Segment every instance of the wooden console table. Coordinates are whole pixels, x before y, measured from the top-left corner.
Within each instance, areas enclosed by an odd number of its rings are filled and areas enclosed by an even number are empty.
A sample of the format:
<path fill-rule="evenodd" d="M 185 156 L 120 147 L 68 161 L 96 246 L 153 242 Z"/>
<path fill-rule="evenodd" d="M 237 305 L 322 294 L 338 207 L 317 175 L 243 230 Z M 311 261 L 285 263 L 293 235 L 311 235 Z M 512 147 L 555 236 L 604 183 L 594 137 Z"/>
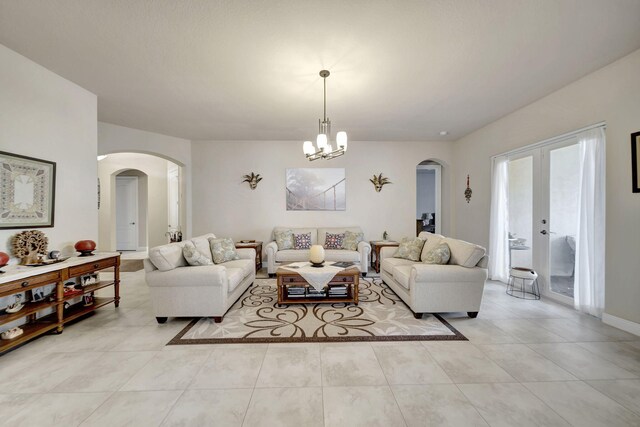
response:
<path fill-rule="evenodd" d="M 15 313 L 8 313 L 0 314 L 0 327 L 5 324 L 25 319 L 25 323 L 19 327 L 23 329 L 23 334 L 13 339 L 5 340 L 0 340 L 0 354 L 16 346 L 55 329 L 59 333 L 63 332 L 64 324 L 92 312 L 98 308 L 113 302 L 118 308 L 120 298 L 119 293 L 119 277 L 120 253 L 98 253 L 92 256 L 84 257 L 73 257 L 59 263 L 36 267 L 18 266 L 14 265 L 3 268 L 6 273 L 0 274 L 0 298 L 22 293 L 26 294 L 22 301 L 27 301 L 22 309 Z M 82 287 L 81 293 L 64 296 L 64 284 L 70 279 L 98 272 L 108 268 L 114 268 L 114 280 L 102 281 Z M 109 286 L 114 286 L 114 297 L 94 297 L 91 305 L 85 306 L 81 303 L 72 305 L 68 310 L 63 309 L 66 302 Z M 31 301 L 27 298 L 28 292 L 41 287 L 54 284 L 55 288 L 50 298 L 39 301 Z M 51 313 L 39 313 L 48 309 Z"/>

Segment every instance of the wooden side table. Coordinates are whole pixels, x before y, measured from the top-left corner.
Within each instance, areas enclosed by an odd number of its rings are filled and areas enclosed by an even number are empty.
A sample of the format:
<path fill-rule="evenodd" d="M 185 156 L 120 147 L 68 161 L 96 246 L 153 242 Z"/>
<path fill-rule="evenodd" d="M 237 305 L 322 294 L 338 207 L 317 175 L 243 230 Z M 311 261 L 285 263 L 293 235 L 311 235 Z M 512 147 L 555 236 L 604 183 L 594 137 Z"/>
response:
<path fill-rule="evenodd" d="M 371 249 L 371 265 L 374 269 L 376 273 L 380 273 L 380 252 L 383 247 L 398 247 L 400 243 L 396 241 L 392 241 L 386 240 L 388 241 L 370 241 Z"/>
<path fill-rule="evenodd" d="M 235 245 L 236 248 L 251 248 L 255 249 L 256 253 L 255 264 L 256 272 L 262 268 L 262 247 L 263 243 L 262 241 L 246 242 L 236 242 Z"/>

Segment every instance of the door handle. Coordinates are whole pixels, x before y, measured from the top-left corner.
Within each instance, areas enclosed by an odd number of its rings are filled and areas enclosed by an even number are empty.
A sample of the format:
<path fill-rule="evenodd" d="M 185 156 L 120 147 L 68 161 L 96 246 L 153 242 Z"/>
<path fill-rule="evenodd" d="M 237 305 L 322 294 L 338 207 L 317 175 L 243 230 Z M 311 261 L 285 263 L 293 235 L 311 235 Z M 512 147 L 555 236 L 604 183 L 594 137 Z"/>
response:
<path fill-rule="evenodd" d="M 546 230 L 542 230 L 541 232 L 540 230 L 540 234 L 546 235 L 547 234 L 548 234 Z"/>
<path fill-rule="evenodd" d="M 135 222 L 131 222 L 130 225 L 135 225 Z"/>

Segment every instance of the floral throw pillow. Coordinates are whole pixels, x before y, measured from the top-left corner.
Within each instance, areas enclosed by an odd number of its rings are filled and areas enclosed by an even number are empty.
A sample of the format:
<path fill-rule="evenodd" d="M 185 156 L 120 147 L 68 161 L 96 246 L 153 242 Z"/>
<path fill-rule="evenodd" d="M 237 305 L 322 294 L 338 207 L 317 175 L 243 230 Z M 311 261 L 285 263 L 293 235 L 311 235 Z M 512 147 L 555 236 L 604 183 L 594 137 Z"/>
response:
<path fill-rule="evenodd" d="M 343 240 L 342 245 L 342 249 L 356 251 L 359 242 L 363 241 L 365 235 L 361 232 L 357 232 L 359 233 L 349 231 L 345 231 Z"/>
<path fill-rule="evenodd" d="M 212 261 L 199 251 L 191 241 L 186 241 L 183 247 L 183 255 L 185 259 L 190 266 L 195 266 L 212 265 L 213 263 Z"/>
<path fill-rule="evenodd" d="M 326 249 L 342 249 L 343 239 L 344 241 L 345 234 L 338 234 L 326 233 L 326 235 L 324 247 Z"/>
<path fill-rule="evenodd" d="M 279 250 L 292 249 L 294 248 L 294 236 L 293 231 L 289 229 L 290 230 L 282 230 L 274 232 L 274 236 Z"/>
<path fill-rule="evenodd" d="M 401 241 L 397 251 L 394 255 L 395 258 L 400 258 L 407 259 L 413 261 L 419 261 L 421 253 L 425 240 L 418 238 L 410 238 L 405 237 Z"/>
<path fill-rule="evenodd" d="M 231 238 L 208 238 L 209 241 L 214 263 L 218 264 L 229 261 L 234 260 L 240 259 L 235 249 L 235 246 Z"/>
<path fill-rule="evenodd" d="M 311 233 L 307 233 L 305 234 L 294 234 L 294 249 L 299 250 L 310 249 L 311 245 Z"/>
<path fill-rule="evenodd" d="M 450 250 L 449 246 L 445 243 L 441 243 L 426 253 L 424 257 L 423 262 L 429 264 L 438 264 L 443 265 L 448 263 L 450 258 Z"/>

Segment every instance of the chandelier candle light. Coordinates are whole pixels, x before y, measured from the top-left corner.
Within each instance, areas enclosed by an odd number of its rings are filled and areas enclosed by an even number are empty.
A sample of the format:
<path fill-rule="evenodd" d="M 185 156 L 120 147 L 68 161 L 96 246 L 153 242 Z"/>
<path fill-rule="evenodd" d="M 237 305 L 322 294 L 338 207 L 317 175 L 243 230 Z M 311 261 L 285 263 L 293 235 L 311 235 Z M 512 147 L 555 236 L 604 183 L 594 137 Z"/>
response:
<path fill-rule="evenodd" d="M 324 89 L 324 116 L 323 120 L 319 120 L 319 132 L 316 141 L 316 146 L 310 141 L 303 142 L 303 151 L 310 162 L 321 158 L 326 159 L 332 159 L 344 155 L 347 150 L 347 134 L 344 130 L 336 133 L 336 149 L 334 150 L 329 140 L 331 129 L 331 123 L 326 114 L 326 79 L 331 73 L 327 70 L 321 70 L 319 74 L 323 79 Z"/>

